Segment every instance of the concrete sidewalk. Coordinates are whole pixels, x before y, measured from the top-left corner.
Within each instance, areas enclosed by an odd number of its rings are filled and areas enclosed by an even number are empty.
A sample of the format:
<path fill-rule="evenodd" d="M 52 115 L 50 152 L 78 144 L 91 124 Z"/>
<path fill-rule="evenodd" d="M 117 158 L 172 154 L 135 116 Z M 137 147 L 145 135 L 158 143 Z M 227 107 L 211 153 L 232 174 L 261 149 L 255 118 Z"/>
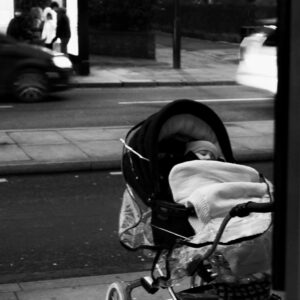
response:
<path fill-rule="evenodd" d="M 120 164 L 122 149 L 122 144 L 119 138 L 124 138 L 130 127 L 94 127 L 92 128 L 54 129 L 36 130 L 14 130 L 0 131 L 0 175 L 40 172 L 56 172 L 85 170 L 110 169 L 120 168 Z M 273 153 L 273 121 L 250 121 L 246 122 L 235 122 L 225 123 L 232 145 L 235 157 L 239 162 L 246 161 L 271 160 Z"/>
<path fill-rule="evenodd" d="M 142 272 L 96 276 L 73 278 L 49 280 L 42 281 L 5 284 L 0 285 L 0 300 L 78 300 L 104 300 L 108 288 L 111 283 L 118 281 L 124 281 L 126 282 L 135 280 L 145 276 L 150 276 L 150 271 L 146 272 Z M 158 299 L 156 300 L 170 299 L 170 296 L 166 290 L 160 290 L 154 295 L 149 294 L 141 287 L 137 287 L 132 294 L 132 299 L 138 299 L 149 300 Z M 182 285 L 187 286 L 187 282 L 183 282 Z M 177 289 L 182 291 L 183 287 Z"/>
<path fill-rule="evenodd" d="M 72 81 L 73 87 L 121 87 L 187 85 L 229 85 L 236 84 L 235 77 L 239 55 L 239 45 L 230 43 L 205 41 L 193 38 L 182 37 L 181 56 L 181 69 L 174 69 L 172 59 L 173 54 L 172 45 L 172 38 L 170 34 L 158 32 L 156 35 L 156 56 L 155 60 L 147 59 L 135 59 L 119 57 L 113 57 L 90 55 L 90 76 L 75 76 Z"/>

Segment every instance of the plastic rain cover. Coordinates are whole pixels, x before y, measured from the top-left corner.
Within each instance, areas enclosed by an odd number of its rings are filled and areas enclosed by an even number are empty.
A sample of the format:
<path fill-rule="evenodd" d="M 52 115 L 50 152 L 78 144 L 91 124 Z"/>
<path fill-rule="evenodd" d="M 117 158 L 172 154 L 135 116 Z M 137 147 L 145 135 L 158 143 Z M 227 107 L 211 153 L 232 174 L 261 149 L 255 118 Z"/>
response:
<path fill-rule="evenodd" d="M 127 184 L 127 187 L 124 192 L 123 197 L 119 219 L 119 237 L 121 242 L 126 246 L 132 249 L 136 249 L 140 247 L 147 246 L 154 246 L 153 239 L 151 224 L 151 209 L 145 206 L 141 201 L 138 196 L 134 194 L 131 188 Z"/>

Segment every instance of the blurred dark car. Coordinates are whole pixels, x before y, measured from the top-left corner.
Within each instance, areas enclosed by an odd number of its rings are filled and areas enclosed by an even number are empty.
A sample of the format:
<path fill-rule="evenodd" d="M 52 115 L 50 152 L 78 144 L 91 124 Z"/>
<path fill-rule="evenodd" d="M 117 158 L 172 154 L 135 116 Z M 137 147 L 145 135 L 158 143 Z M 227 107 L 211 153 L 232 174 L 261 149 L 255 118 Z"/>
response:
<path fill-rule="evenodd" d="M 43 47 L 22 43 L 0 33 L 0 92 L 11 95 L 20 101 L 29 102 L 34 102 L 43 100 L 50 92 L 66 89 L 70 87 L 69 84 L 70 77 L 73 72 L 72 64 L 68 57 L 62 53 L 55 52 Z"/>

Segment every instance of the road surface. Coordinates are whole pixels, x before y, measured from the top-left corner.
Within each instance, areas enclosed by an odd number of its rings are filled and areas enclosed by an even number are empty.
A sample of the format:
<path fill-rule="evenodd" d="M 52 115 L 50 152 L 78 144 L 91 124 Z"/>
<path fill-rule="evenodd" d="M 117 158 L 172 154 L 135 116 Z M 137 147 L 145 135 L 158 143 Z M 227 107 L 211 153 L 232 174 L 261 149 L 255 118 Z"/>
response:
<path fill-rule="evenodd" d="M 270 94 L 258 90 L 237 86 L 205 86 L 201 87 L 169 87 L 147 88 L 116 88 L 112 89 L 108 88 L 102 89 L 97 88 L 81 89 L 74 89 L 51 99 L 53 100 L 43 103 L 34 103 L 28 104 L 4 102 L 0 103 L 0 116 L 1 122 L 0 129 L 21 129 L 87 127 L 130 125 L 136 124 L 158 110 L 169 102 L 176 99 L 189 99 L 198 100 L 210 106 L 220 116 L 223 121 L 266 120 L 273 119 L 273 107 L 274 103 L 273 98 Z"/>

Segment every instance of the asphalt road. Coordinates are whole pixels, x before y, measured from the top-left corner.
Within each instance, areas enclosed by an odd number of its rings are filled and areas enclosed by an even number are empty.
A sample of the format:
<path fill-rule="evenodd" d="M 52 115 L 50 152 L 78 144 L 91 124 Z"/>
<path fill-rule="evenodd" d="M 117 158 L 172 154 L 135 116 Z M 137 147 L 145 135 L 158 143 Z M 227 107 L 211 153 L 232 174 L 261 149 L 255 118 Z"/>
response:
<path fill-rule="evenodd" d="M 43 103 L 22 103 L 0 102 L 0 116 L 1 122 L 0 129 L 64 128 L 77 127 L 111 126 L 128 125 L 136 124 L 158 110 L 168 102 L 177 99 L 186 99 L 201 100 L 215 110 L 220 117 L 224 121 L 258 120 L 273 119 L 273 102 L 272 97 L 269 93 L 249 88 L 238 86 L 200 86 L 196 87 L 169 87 L 147 88 L 117 88 L 111 89 L 107 88 L 103 89 L 96 88 L 82 89 L 75 89 L 58 95 Z"/>
<path fill-rule="evenodd" d="M 0 215 L 1 219 L 0 230 L 0 282 L 6 282 L 20 280 L 27 280 L 118 273 L 150 269 L 152 260 L 141 252 L 131 252 L 122 247 L 118 238 L 118 218 L 124 186 L 124 180 L 120 173 L 106 171 L 104 172 L 90 172 L 57 174 L 10 176 L 0 179 Z M 273 167 L 272 162 L 251 165 L 271 180 L 273 175 Z"/>
<path fill-rule="evenodd" d="M 122 175 L 113 175 L 108 172 L 95 172 L 93 173 L 69 173 L 63 174 L 16 176 L 6 177 L 7 182 L 0 184 L 1 193 L 0 208 L 1 219 L 0 232 L 0 282 L 15 280 L 26 280 L 42 278 L 114 273 L 138 270 L 143 270 L 145 266 L 145 259 L 141 253 L 129 253 L 120 245 L 117 234 L 118 228 L 118 217 L 124 185 Z"/>

